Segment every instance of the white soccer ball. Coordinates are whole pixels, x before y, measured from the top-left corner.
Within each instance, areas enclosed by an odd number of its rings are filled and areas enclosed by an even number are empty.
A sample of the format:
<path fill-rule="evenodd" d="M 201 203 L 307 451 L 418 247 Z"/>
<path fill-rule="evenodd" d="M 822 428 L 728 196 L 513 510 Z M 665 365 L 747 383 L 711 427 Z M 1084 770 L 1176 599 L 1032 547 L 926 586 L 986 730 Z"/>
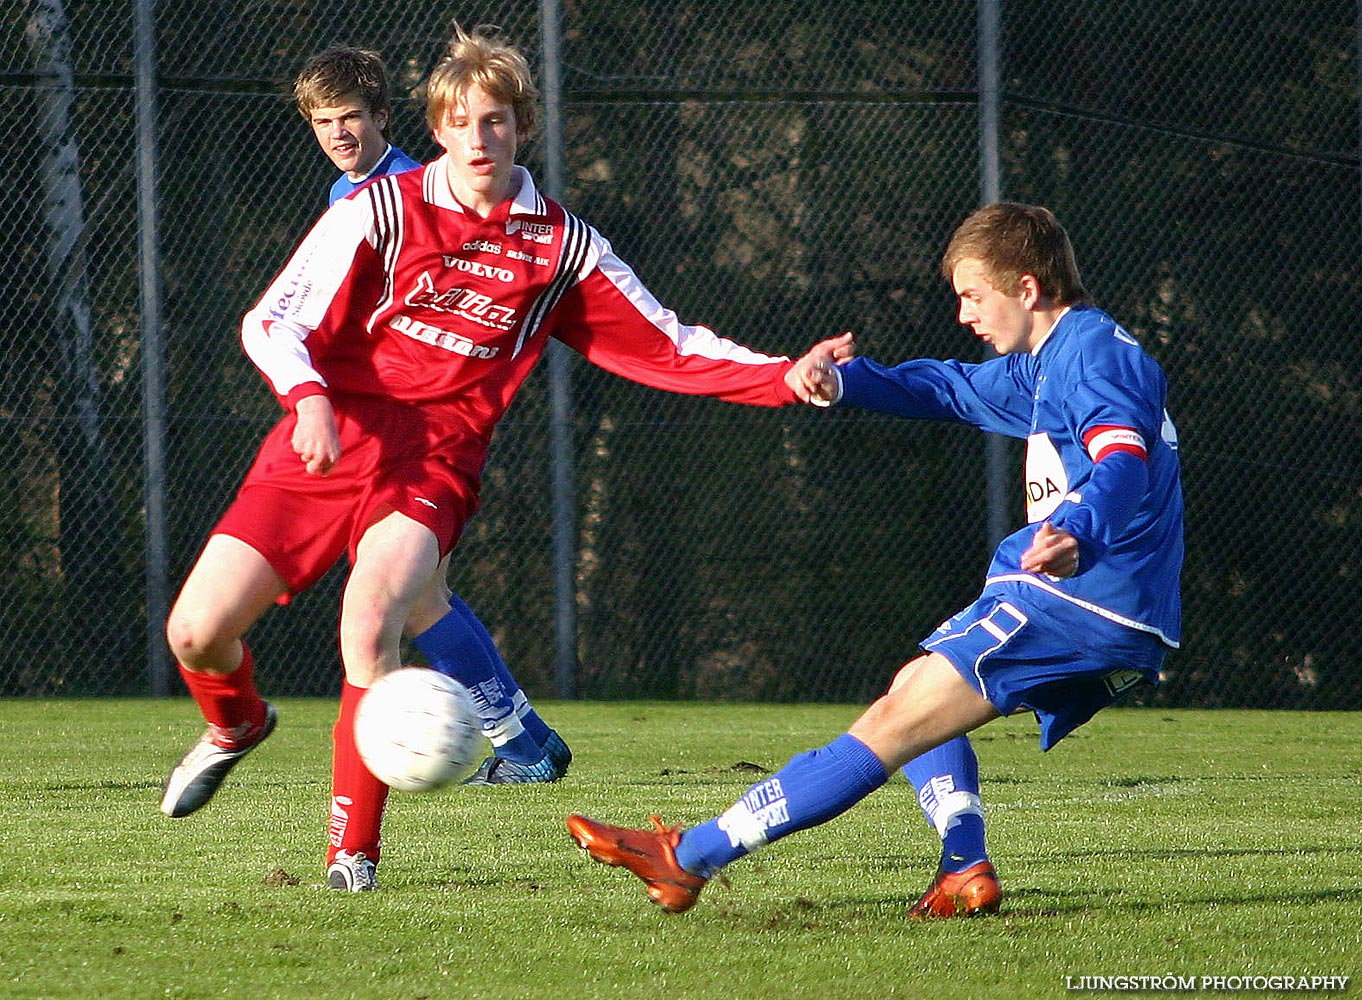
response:
<path fill-rule="evenodd" d="M 478 716 L 470 693 L 462 684 L 430 668 L 402 667 L 380 678 L 360 699 L 355 719 L 355 740 L 360 757 L 375 776 L 394 789 L 409 792 L 434 790 L 469 774 L 482 755 L 482 737 Z"/>

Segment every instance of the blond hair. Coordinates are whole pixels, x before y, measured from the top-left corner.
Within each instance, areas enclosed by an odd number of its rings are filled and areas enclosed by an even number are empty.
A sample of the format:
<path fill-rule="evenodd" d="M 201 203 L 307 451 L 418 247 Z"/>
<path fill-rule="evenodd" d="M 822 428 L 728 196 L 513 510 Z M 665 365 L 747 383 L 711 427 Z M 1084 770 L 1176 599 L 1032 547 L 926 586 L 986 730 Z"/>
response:
<path fill-rule="evenodd" d="M 439 129 L 450 111 L 470 86 L 477 85 L 495 100 L 509 104 L 514 111 L 518 134 L 528 136 L 537 123 L 539 93 L 535 85 L 528 61 L 521 51 L 496 35 L 497 28 L 481 25 L 468 33 L 456 25 L 455 35 L 444 56 L 432 71 L 425 85 L 426 121 L 432 131 Z"/>
<path fill-rule="evenodd" d="M 950 282 L 960 261 L 967 258 L 980 261 L 990 284 L 1006 295 L 1015 295 L 1019 289 L 1021 276 L 1028 274 L 1036 278 L 1043 296 L 1060 305 L 1067 305 L 1090 301 L 1090 297 L 1083 285 L 1068 236 L 1052 212 L 1043 207 L 1014 203 L 995 203 L 976 210 L 958 226 L 951 238 L 942 259 L 941 272 Z"/>

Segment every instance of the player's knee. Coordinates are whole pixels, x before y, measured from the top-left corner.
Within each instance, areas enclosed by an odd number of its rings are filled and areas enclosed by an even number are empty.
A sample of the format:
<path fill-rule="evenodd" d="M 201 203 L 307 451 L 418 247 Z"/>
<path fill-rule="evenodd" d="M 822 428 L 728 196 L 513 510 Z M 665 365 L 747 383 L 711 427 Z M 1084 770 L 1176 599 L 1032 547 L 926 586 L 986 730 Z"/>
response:
<path fill-rule="evenodd" d="M 225 640 L 207 617 L 178 605 L 172 611 L 166 624 L 166 638 L 170 649 L 176 660 L 191 669 L 212 666 L 212 659 Z"/>
<path fill-rule="evenodd" d="M 899 690 L 912 676 L 926 657 L 925 653 L 916 657 L 901 667 L 893 679 L 887 693 L 892 694 Z"/>
<path fill-rule="evenodd" d="M 347 609 L 342 615 L 339 632 L 342 657 L 348 672 L 354 667 L 380 662 L 399 647 L 403 620 L 395 620 L 381 609 L 367 608 L 360 610 Z"/>
<path fill-rule="evenodd" d="M 166 623 L 166 641 L 174 657 L 179 661 L 183 662 L 188 651 L 192 648 L 193 634 L 187 623 L 181 620 L 173 614 Z"/>

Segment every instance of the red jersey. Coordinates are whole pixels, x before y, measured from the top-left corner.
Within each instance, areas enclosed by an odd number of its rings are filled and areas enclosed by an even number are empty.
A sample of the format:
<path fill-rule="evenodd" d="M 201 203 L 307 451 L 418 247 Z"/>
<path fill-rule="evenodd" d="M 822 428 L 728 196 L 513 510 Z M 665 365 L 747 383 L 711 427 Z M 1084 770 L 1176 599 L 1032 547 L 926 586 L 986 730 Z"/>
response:
<path fill-rule="evenodd" d="M 792 361 L 753 352 L 703 326 L 687 326 L 657 301 L 596 230 L 538 192 L 528 171 L 516 166 L 519 191 L 484 219 L 464 210 L 451 194 L 443 156 L 421 169 L 380 179 L 334 205 L 323 215 L 243 323 L 242 345 L 288 409 L 307 395 L 325 393 L 342 406 L 345 396 L 375 397 L 417 404 L 432 430 L 430 444 L 448 463 L 477 478 L 495 427 L 552 335 L 600 367 L 650 387 L 771 407 L 796 400 L 783 378 Z"/>

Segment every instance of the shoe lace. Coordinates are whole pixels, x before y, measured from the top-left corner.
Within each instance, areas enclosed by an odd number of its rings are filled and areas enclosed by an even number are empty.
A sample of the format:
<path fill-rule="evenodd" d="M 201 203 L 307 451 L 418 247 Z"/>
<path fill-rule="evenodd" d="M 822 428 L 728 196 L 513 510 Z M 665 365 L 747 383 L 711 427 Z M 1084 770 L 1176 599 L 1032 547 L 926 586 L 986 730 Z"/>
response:
<path fill-rule="evenodd" d="M 663 823 L 658 814 L 650 814 L 649 819 L 657 833 L 664 837 L 673 848 L 679 843 L 681 830 L 680 825 L 667 826 Z"/>
<path fill-rule="evenodd" d="M 205 759 L 215 755 L 220 755 L 227 751 L 213 741 L 213 734 L 211 729 L 204 733 L 185 755 L 181 762 L 180 767 L 185 768 L 195 768 Z"/>
<path fill-rule="evenodd" d="M 333 863 L 340 863 L 350 871 L 352 881 L 355 886 L 363 886 L 372 885 L 376 882 L 375 871 L 375 864 L 368 859 L 364 852 L 357 852 L 339 851 Z"/>

